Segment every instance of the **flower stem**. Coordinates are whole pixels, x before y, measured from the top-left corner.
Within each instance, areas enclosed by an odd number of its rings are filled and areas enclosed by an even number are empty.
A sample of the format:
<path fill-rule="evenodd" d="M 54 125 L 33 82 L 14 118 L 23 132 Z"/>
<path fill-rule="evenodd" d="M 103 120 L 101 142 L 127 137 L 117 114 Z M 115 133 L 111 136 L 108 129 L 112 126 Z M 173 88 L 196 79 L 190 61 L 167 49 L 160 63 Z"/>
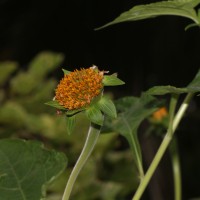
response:
<path fill-rule="evenodd" d="M 174 116 L 175 109 L 178 98 L 178 96 L 172 96 L 170 105 L 170 109 L 169 113 L 170 117 L 169 127 L 167 132 L 156 154 L 152 162 L 139 186 L 135 194 L 132 199 L 133 200 L 138 200 L 140 199 L 150 180 L 162 158 L 166 150 L 169 145 L 173 135 L 181 120 L 188 106 L 190 101 L 193 96 L 193 93 L 188 93 L 178 111 L 175 117 Z"/>
<path fill-rule="evenodd" d="M 101 126 L 91 123 L 88 133 L 87 138 L 81 153 L 72 171 L 66 186 L 62 200 L 68 200 L 70 196 L 73 186 L 80 171 L 83 167 L 91 153 L 96 143 L 99 136 L 101 130 Z"/>
<path fill-rule="evenodd" d="M 182 187 L 181 180 L 181 174 L 180 161 L 178 151 L 177 142 L 176 138 L 173 138 L 173 139 L 169 147 L 170 153 L 172 164 L 173 173 L 174 185 L 174 200 L 181 200 L 182 198 L 182 192 L 181 192 L 182 190 L 181 185 Z"/>

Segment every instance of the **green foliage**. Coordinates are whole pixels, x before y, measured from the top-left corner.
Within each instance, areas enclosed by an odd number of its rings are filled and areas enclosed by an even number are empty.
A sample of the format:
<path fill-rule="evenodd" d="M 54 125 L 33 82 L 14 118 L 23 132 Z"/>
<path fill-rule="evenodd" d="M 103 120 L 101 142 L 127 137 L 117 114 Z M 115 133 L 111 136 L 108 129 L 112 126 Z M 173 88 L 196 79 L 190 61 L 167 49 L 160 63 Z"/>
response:
<path fill-rule="evenodd" d="M 12 73 L 15 71 L 17 67 L 17 63 L 13 62 L 9 62 L 9 61 L 7 62 L 1 62 L 0 65 L 0 86 L 2 86 Z"/>
<path fill-rule="evenodd" d="M 115 102 L 118 113 L 119 111 L 118 118 L 111 121 L 110 120 L 106 122 L 106 127 L 107 125 L 108 129 L 119 133 L 126 138 L 129 143 L 130 147 L 132 150 L 134 157 L 135 162 L 140 175 L 141 176 L 143 176 L 142 158 L 141 151 L 138 139 L 138 135 L 137 134 L 138 128 L 142 121 L 153 113 L 157 108 L 157 104 L 155 99 L 148 95 L 142 95 L 141 98 L 133 97 L 125 97 L 121 99 L 120 99 Z"/>
<path fill-rule="evenodd" d="M 197 14 L 194 8 L 200 3 L 200 1 L 198 0 L 176 0 L 172 1 L 164 1 L 152 3 L 144 5 L 139 5 L 135 6 L 128 11 L 125 12 L 111 22 L 97 29 L 97 30 L 115 24 L 123 22 L 131 21 L 135 21 L 154 17 L 168 15 L 172 15 L 184 17 L 188 18 L 192 20 L 198 25 L 200 24 L 200 19 L 199 12 L 197 16 Z"/>
<path fill-rule="evenodd" d="M 36 200 L 40 199 L 45 196 L 46 192 L 46 184 L 52 181 L 64 170 L 66 166 L 67 160 L 64 154 L 53 151 L 46 150 L 40 143 L 31 141 L 27 141 L 8 139 L 2 139 L 0 142 L 0 191 L 1 199 L 14 200 Z"/>
<path fill-rule="evenodd" d="M 52 71 L 61 63 L 63 59 L 63 55 L 61 54 L 56 54 L 46 52 L 39 54 L 30 64 L 27 72 L 22 71 L 16 76 L 11 80 L 11 91 L 15 94 L 26 95 L 38 90 L 39 89 L 43 86 L 44 82 L 43 83 L 44 79 L 50 71 Z"/>
<path fill-rule="evenodd" d="M 64 173 L 47 187 L 47 199 L 52 200 L 61 199 L 66 182 L 74 164 L 82 149 L 85 139 L 85 135 L 88 131 L 89 121 L 80 110 L 72 111 L 68 111 L 69 117 L 79 111 L 81 113 L 76 116 L 76 124 L 73 128 L 73 136 L 67 136 L 71 131 L 66 126 L 66 115 L 56 115 L 56 109 L 43 104 L 54 97 L 54 91 L 58 82 L 55 78 L 54 71 L 59 70 L 63 60 L 63 54 L 44 52 L 35 57 L 27 66 L 25 71 L 16 64 L 18 63 L 7 62 L 1 64 L 0 69 L 1 88 L 0 91 L 0 138 L 19 138 L 41 140 L 49 148 L 59 151 L 64 151 L 68 157 L 69 166 Z M 137 185 L 137 176 L 136 171 L 133 165 L 129 151 L 115 151 L 120 142 L 116 133 L 110 134 L 101 134 L 95 150 L 76 183 L 74 191 L 72 194 L 72 199 L 81 200 L 88 200 L 88 196 L 92 199 L 96 199 L 109 200 L 119 198 L 124 199 Z M 107 166 L 107 162 L 111 159 L 110 165 L 115 165 L 111 168 Z M 26 82 L 26 76 L 35 81 Z M 127 167 L 120 169 L 126 162 Z M 35 86 L 26 86 L 31 82 Z M 102 102 L 106 107 L 107 103 Z M 107 108 L 102 108 L 105 112 Z M 129 174 L 133 174 L 132 178 Z M 11 152 L 14 149 L 10 148 Z M 91 193 L 91 188 L 94 189 Z M 10 72 L 5 72 L 7 70 Z M 1 200 L 1 191 L 0 198 Z"/>

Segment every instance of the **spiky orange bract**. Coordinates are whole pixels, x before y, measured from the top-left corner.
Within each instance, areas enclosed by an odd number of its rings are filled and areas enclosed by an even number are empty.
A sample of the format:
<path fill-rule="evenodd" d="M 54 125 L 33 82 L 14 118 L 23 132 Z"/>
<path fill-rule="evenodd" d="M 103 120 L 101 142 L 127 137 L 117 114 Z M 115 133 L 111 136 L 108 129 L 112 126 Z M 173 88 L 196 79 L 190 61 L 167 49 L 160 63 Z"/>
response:
<path fill-rule="evenodd" d="M 67 109 L 70 110 L 78 109 L 86 106 L 90 104 L 93 98 L 99 95 L 101 92 L 103 88 L 103 82 L 102 84 L 103 76 L 103 72 L 101 72 L 97 69 L 98 68 L 93 67 L 86 69 L 76 70 L 64 76 L 64 77 L 57 86 L 55 99 L 59 102 L 58 103 Z"/>

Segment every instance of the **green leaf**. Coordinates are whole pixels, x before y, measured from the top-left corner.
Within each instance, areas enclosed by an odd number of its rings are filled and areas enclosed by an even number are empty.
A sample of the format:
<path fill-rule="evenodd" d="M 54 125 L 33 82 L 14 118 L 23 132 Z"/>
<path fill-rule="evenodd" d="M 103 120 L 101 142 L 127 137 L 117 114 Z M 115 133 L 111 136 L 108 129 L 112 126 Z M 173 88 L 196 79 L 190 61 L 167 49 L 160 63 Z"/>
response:
<path fill-rule="evenodd" d="M 139 172 L 142 177 L 143 173 L 142 160 L 141 150 L 138 139 L 137 132 L 139 126 L 143 120 L 149 116 L 155 111 L 157 110 L 157 108 L 158 102 L 151 96 L 145 94 L 140 97 L 141 98 L 133 97 L 125 97 L 116 101 L 115 104 L 118 112 L 118 116 L 117 119 L 109 120 L 110 121 L 105 121 L 105 125 L 108 129 L 119 133 L 125 137 L 129 143 L 131 149 L 133 153 L 135 162 Z"/>
<path fill-rule="evenodd" d="M 68 110 L 62 106 L 57 102 L 59 101 L 53 100 L 51 101 L 45 103 L 45 104 L 52 107 L 56 108 L 60 110 Z"/>
<path fill-rule="evenodd" d="M 192 81 L 191 81 L 187 87 L 188 91 L 193 92 L 200 92 L 200 68 L 198 72 L 196 75 Z"/>
<path fill-rule="evenodd" d="M 64 75 L 67 75 L 72 72 L 64 69 L 61 70 L 64 72 Z"/>
<path fill-rule="evenodd" d="M 104 85 L 107 86 L 113 86 L 122 85 L 126 83 L 124 82 L 118 78 L 117 77 L 116 75 L 104 75 L 103 82 Z"/>
<path fill-rule="evenodd" d="M 192 20 L 197 24 L 200 24 L 200 21 L 198 17 L 194 8 L 196 6 L 200 3 L 200 1 L 198 0 L 177 0 L 173 1 L 164 1 L 152 3 L 144 5 L 139 5 L 135 6 L 128 11 L 125 12 L 111 22 L 95 30 L 97 30 L 118 23 L 130 21 L 133 21 L 145 19 L 160 16 L 167 15 L 171 15 L 180 16 L 188 18 Z"/>
<path fill-rule="evenodd" d="M 97 105 L 101 111 L 110 117 L 115 118 L 117 117 L 117 113 L 116 110 L 114 103 L 108 98 L 104 96 L 97 102 Z"/>
<path fill-rule="evenodd" d="M 171 94 L 175 94 L 190 93 L 190 92 L 193 93 L 200 92 L 200 70 L 199 70 L 195 77 L 187 87 L 183 88 L 177 88 L 173 86 L 156 86 L 151 88 L 147 91 L 146 92 L 147 94 L 154 95 L 163 95 L 171 93 Z"/>
<path fill-rule="evenodd" d="M 41 143 L 30 141 L 25 141 L 17 139 L 4 139 L 0 141 L 0 199 L 5 200 L 37 200 L 42 199 L 45 195 L 46 185 L 54 180 L 65 168 L 67 163 L 67 159 L 63 153 L 59 153 L 51 150 L 45 150 Z"/>
<path fill-rule="evenodd" d="M 76 120 L 76 116 L 74 115 L 70 116 L 71 117 L 67 116 L 66 117 L 67 131 L 70 136 L 74 128 Z"/>
<path fill-rule="evenodd" d="M 154 95 L 163 95 L 171 93 L 176 94 L 187 93 L 188 91 L 188 89 L 186 88 L 177 88 L 173 86 L 169 86 L 169 85 L 167 86 L 156 86 L 151 88 L 147 91 L 146 92 L 147 94 Z"/>
<path fill-rule="evenodd" d="M 86 111 L 86 115 L 91 122 L 98 125 L 102 126 L 103 124 L 104 118 L 102 113 L 97 106 L 93 105 L 94 106 L 90 106 Z"/>

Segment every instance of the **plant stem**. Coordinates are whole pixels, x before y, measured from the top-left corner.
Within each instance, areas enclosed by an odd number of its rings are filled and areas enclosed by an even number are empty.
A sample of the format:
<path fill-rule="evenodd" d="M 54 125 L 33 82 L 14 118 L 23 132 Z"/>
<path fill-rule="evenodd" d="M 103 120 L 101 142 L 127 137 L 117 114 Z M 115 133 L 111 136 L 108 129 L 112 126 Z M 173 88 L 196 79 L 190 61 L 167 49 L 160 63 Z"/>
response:
<path fill-rule="evenodd" d="M 87 138 L 81 153 L 72 171 L 66 186 L 62 200 L 68 200 L 70 196 L 73 186 L 80 171 L 84 165 L 88 158 L 90 156 L 93 149 L 96 143 L 100 133 L 101 128 L 102 127 L 95 124 L 91 123 L 88 133 Z"/>
<path fill-rule="evenodd" d="M 176 138 L 173 138 L 173 139 L 169 147 L 170 153 L 171 158 L 172 162 L 173 175 L 174 181 L 174 199 L 177 200 L 181 200 L 182 198 L 181 178 L 181 174 L 180 161 L 178 151 Z"/>
<path fill-rule="evenodd" d="M 194 95 L 194 93 L 188 93 L 179 109 L 174 119 L 173 125 L 172 130 L 173 128 L 173 133 L 175 131 L 179 124 L 183 116 L 189 105 L 190 100 L 191 100 Z"/>
<path fill-rule="evenodd" d="M 170 105 L 170 109 L 169 113 L 170 117 L 169 127 L 167 132 L 156 154 L 152 162 L 139 186 L 132 200 L 139 200 L 141 197 L 149 182 L 157 167 L 167 148 L 177 127 L 178 127 L 179 123 L 183 116 L 188 106 L 190 101 L 193 96 L 193 93 L 188 93 L 178 111 L 174 119 L 173 118 L 175 110 L 175 108 L 178 98 L 178 96 L 172 96 Z"/>

